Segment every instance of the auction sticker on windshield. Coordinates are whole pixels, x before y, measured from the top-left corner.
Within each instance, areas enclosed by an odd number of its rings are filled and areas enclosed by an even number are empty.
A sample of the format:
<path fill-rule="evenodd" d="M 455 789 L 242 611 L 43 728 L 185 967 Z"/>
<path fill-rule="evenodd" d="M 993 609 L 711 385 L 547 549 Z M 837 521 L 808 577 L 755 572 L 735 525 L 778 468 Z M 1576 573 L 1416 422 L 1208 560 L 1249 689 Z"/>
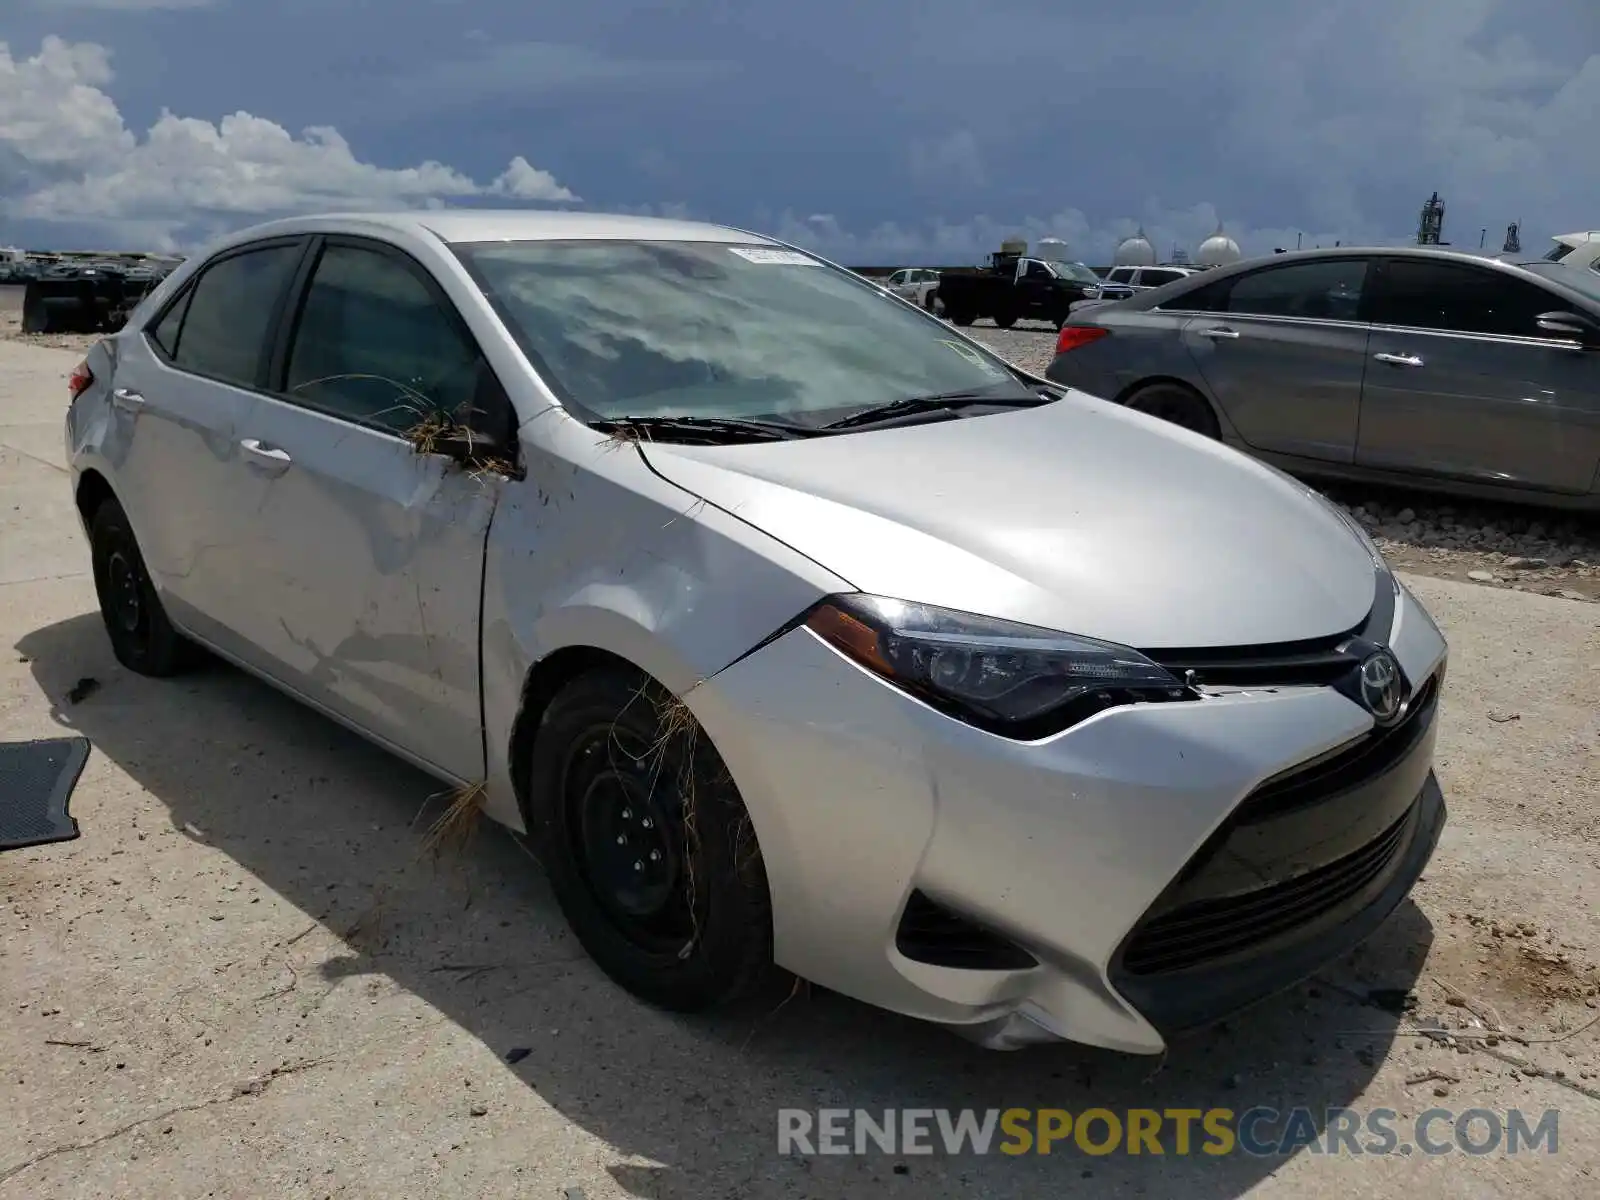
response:
<path fill-rule="evenodd" d="M 820 265 L 817 261 L 801 253 L 785 249 L 769 247 L 751 247 L 731 246 L 727 248 L 733 253 L 751 262 L 770 265 Z"/>

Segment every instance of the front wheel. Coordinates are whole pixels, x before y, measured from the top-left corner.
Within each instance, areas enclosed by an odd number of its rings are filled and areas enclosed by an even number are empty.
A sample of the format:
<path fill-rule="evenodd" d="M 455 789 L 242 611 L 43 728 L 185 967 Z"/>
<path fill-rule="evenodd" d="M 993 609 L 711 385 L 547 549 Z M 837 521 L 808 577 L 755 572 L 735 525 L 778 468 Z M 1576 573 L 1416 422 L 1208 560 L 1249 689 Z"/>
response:
<path fill-rule="evenodd" d="M 160 677 L 175 675 L 193 665 L 198 656 L 196 647 L 179 634 L 168 618 L 148 574 L 142 554 L 125 513 L 114 497 L 103 500 L 90 521 L 91 561 L 102 616 L 117 660 L 125 667 L 141 675 Z"/>
<path fill-rule="evenodd" d="M 640 998 L 673 1011 L 698 1011 L 728 1003 L 755 990 L 772 971 L 771 905 L 761 855 L 747 811 L 721 758 L 680 700 L 636 671 L 605 667 L 578 677 L 556 696 L 542 718 L 529 771 L 529 831 L 563 912 L 585 950 L 608 976 Z"/>

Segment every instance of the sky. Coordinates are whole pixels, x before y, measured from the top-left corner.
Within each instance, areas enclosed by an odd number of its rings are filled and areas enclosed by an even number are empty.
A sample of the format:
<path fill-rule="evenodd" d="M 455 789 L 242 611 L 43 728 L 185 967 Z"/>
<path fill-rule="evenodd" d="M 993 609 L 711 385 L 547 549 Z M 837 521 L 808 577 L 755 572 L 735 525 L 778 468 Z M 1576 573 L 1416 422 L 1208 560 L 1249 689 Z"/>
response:
<path fill-rule="evenodd" d="M 1447 203 L 1445 238 L 1475 248 L 1483 226 L 1496 249 L 1510 221 L 1521 221 L 1524 247 L 1541 254 L 1553 234 L 1600 227 L 1600 4 L 1593 0 L 1118 0 L 873 0 L 585 0 L 31 0 L 0 0 L 0 245 L 186 250 L 259 219 L 293 212 L 438 206 L 552 206 L 695 217 L 778 235 L 851 265 L 977 262 L 1009 235 L 1062 237 L 1083 261 L 1108 262 L 1116 242 L 1142 225 L 1163 255 L 1193 247 L 1221 224 L 1251 254 L 1281 246 L 1409 241 L 1422 203 L 1437 189 Z"/>

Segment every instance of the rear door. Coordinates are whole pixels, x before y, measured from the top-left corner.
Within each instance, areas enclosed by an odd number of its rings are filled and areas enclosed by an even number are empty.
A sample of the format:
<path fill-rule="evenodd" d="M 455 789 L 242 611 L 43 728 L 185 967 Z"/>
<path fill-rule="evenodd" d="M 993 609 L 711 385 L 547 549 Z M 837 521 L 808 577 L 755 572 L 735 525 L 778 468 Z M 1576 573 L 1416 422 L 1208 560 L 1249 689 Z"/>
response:
<path fill-rule="evenodd" d="M 502 480 L 423 451 L 429 419 L 474 408 L 509 429 L 510 405 L 459 314 L 423 268 L 396 248 L 363 239 L 329 237 L 315 248 L 303 291 L 274 358 L 272 392 L 253 409 L 243 431 L 246 450 L 271 477 L 251 538 L 259 548 L 255 639 L 273 658 L 272 670 L 284 683 L 423 763 L 460 779 L 479 779 L 483 768 L 479 682 L 479 616 L 485 538 Z"/>
<path fill-rule="evenodd" d="M 253 599 L 247 576 L 254 551 L 243 531 L 256 483 L 239 451 L 240 429 L 262 393 L 270 340 L 305 246 L 304 238 L 264 241 L 228 251 L 209 263 L 140 331 L 120 336 L 111 400 L 113 425 L 105 444 L 119 498 L 127 512 L 152 575 L 174 620 L 225 651 L 251 658 L 242 635 Z"/>
<path fill-rule="evenodd" d="M 1485 483 L 1579 494 L 1588 491 L 1600 460 L 1600 354 L 1537 328 L 1538 314 L 1572 307 L 1564 297 L 1511 272 L 1449 260 L 1394 256 L 1381 261 L 1373 296 L 1372 360 L 1366 373 L 1357 461 L 1362 466 L 1410 471 Z"/>
<path fill-rule="evenodd" d="M 1243 440 L 1257 450 L 1331 462 L 1351 463 L 1355 456 L 1369 328 L 1359 312 L 1370 265 L 1366 257 L 1352 255 L 1267 266 L 1217 282 L 1173 301 L 1174 310 L 1204 307 L 1204 313 L 1187 320 L 1181 337 L 1201 375 Z"/>

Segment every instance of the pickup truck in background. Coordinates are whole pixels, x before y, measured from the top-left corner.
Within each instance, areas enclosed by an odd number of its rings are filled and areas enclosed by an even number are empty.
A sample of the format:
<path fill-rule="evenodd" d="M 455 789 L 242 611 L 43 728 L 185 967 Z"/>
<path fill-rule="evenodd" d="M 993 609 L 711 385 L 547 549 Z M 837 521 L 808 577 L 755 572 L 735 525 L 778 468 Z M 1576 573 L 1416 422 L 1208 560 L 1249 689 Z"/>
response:
<path fill-rule="evenodd" d="M 903 268 L 894 272 L 883 282 L 883 286 L 895 294 L 931 312 L 936 310 L 940 273 L 936 270 L 925 268 Z"/>
<path fill-rule="evenodd" d="M 991 319 L 1000 329 L 1009 328 L 1019 320 L 1047 321 L 1059 327 L 1066 320 L 1073 303 L 1097 292 L 1103 281 L 1083 263 L 1044 260 L 1004 251 L 991 255 L 988 267 L 941 271 L 938 295 L 948 318 L 956 325 L 969 326 L 982 317 Z"/>

